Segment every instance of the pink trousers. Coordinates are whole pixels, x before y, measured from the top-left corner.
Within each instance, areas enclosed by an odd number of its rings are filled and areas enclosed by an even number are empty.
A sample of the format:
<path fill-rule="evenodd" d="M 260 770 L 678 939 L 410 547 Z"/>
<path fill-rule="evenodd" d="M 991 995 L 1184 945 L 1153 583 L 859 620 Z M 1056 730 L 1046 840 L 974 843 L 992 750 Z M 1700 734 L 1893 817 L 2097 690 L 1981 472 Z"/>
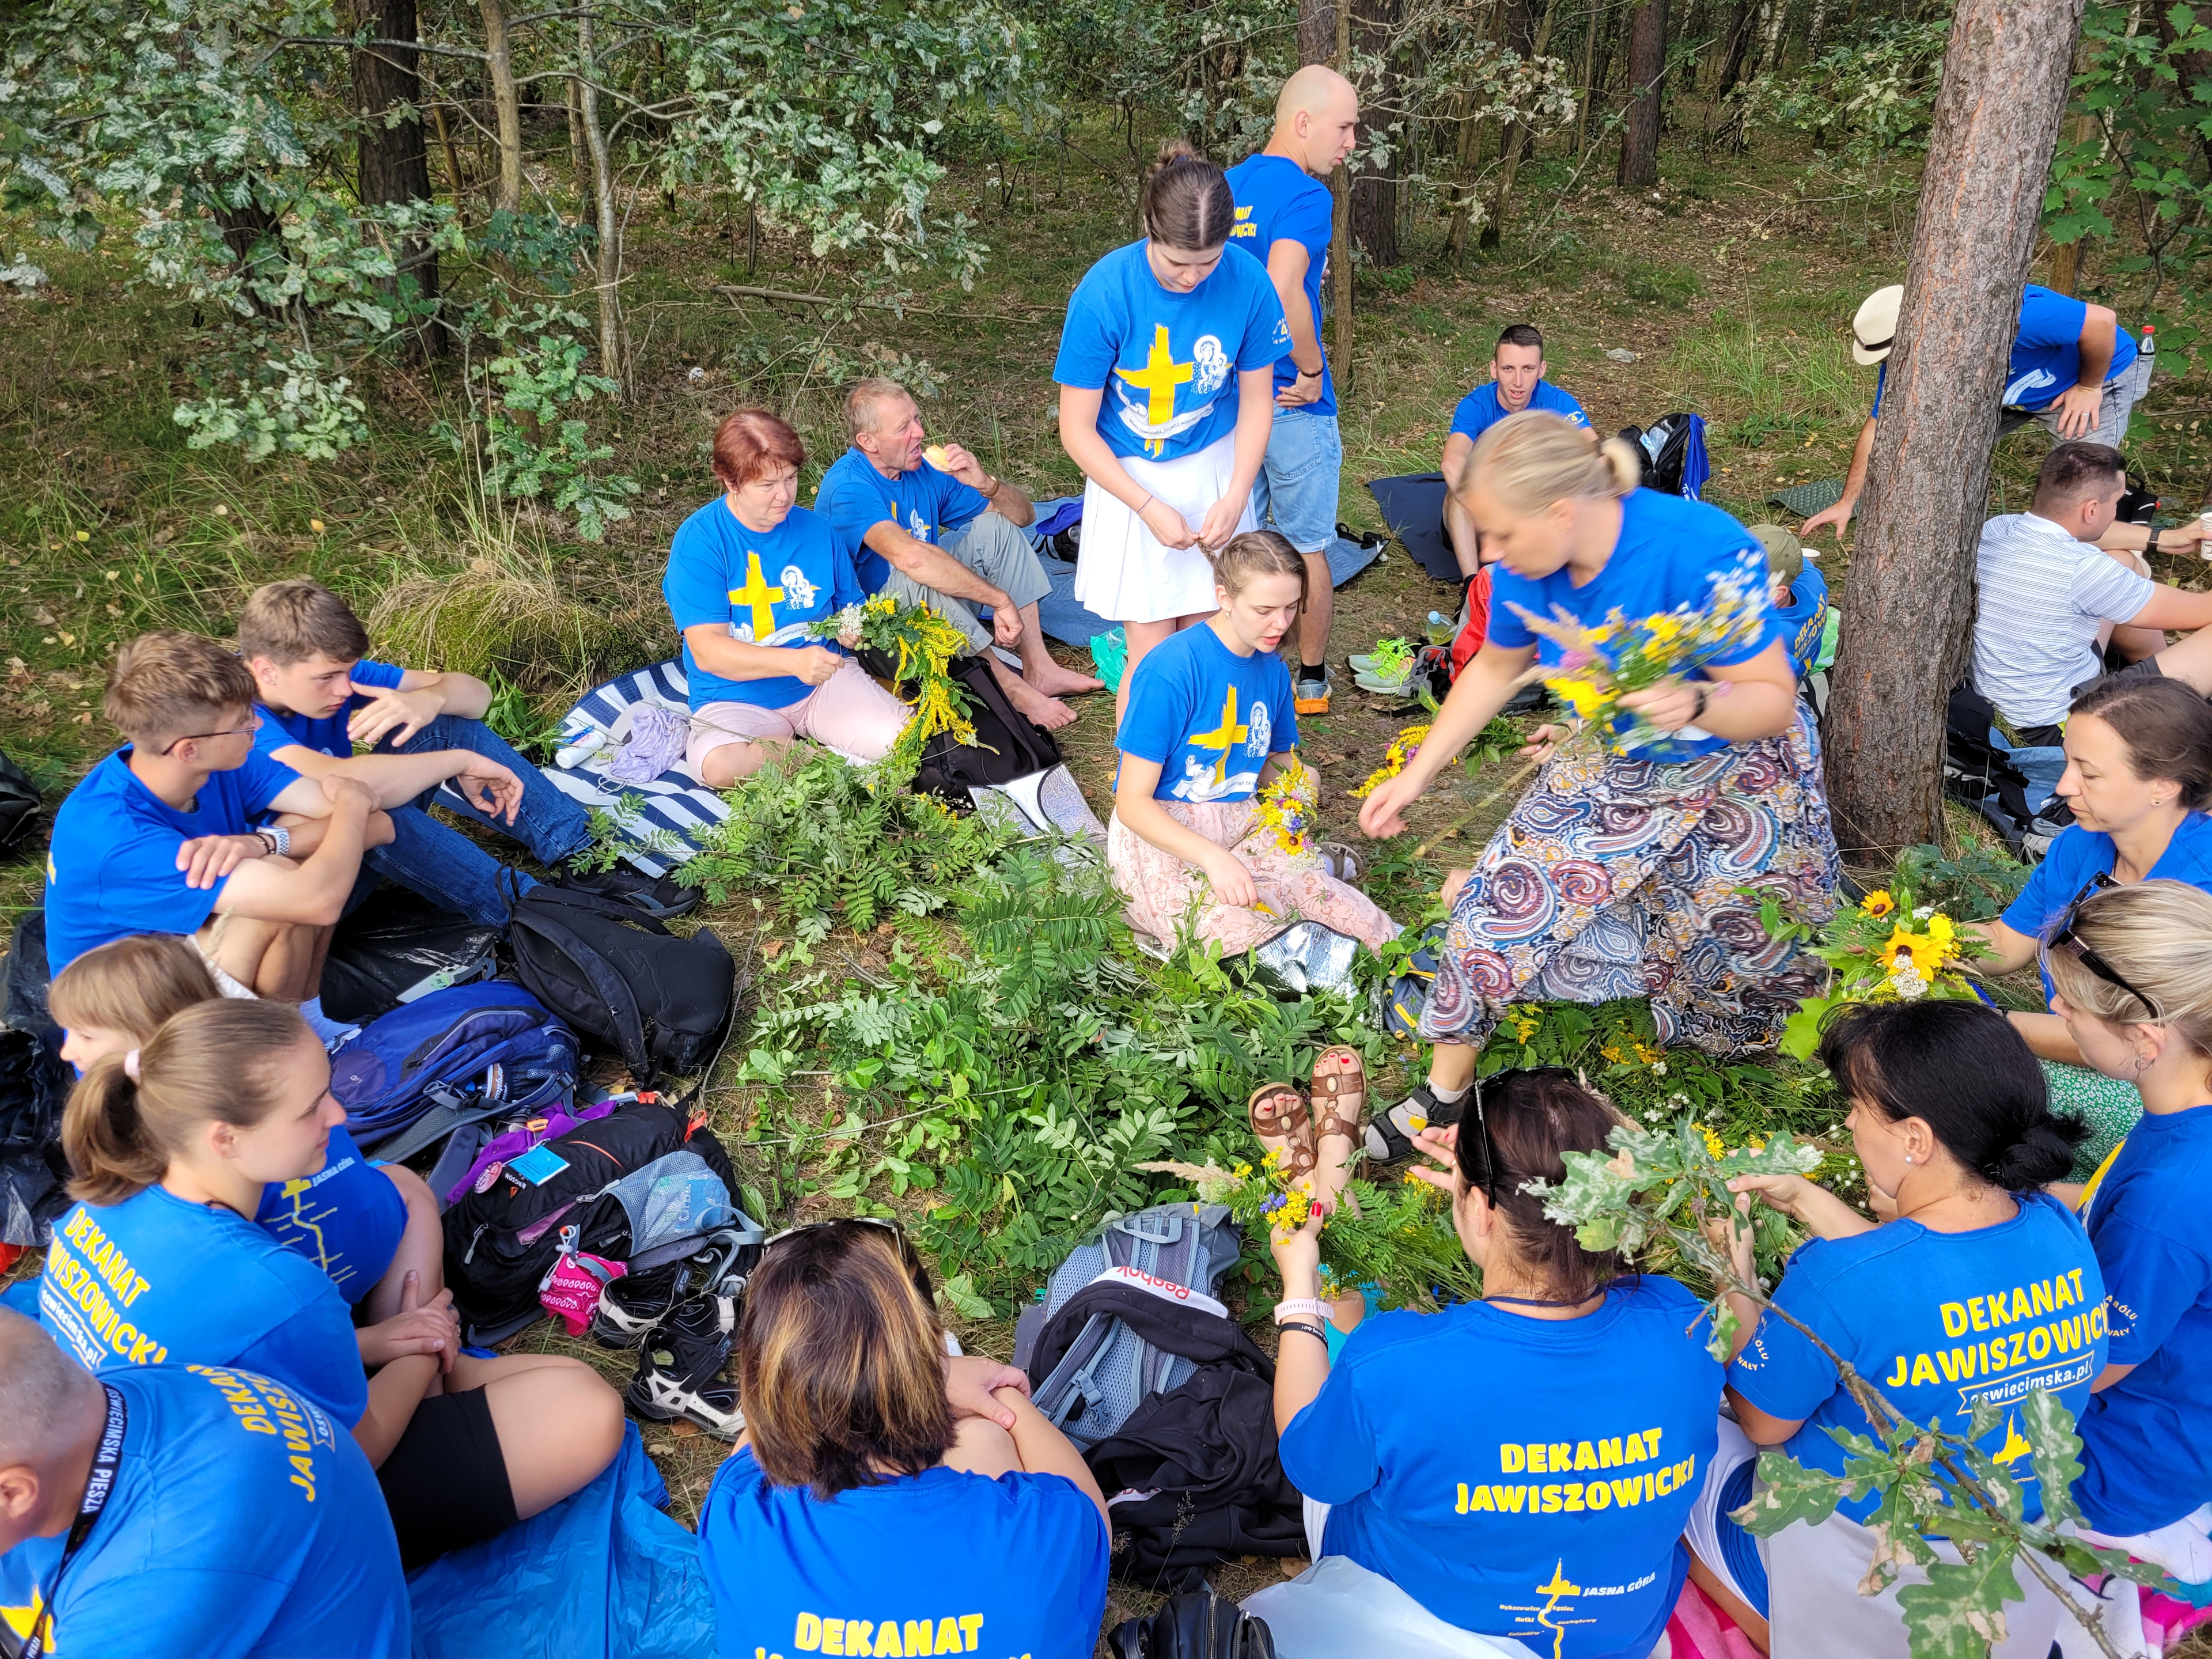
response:
<path fill-rule="evenodd" d="M 692 712 L 685 757 L 687 769 L 698 776 L 708 755 L 720 746 L 763 740 L 783 743 L 806 738 L 868 763 L 887 755 L 914 711 L 881 687 L 854 661 L 848 659 L 829 680 L 794 702 L 775 708 L 737 702 L 712 702 Z"/>

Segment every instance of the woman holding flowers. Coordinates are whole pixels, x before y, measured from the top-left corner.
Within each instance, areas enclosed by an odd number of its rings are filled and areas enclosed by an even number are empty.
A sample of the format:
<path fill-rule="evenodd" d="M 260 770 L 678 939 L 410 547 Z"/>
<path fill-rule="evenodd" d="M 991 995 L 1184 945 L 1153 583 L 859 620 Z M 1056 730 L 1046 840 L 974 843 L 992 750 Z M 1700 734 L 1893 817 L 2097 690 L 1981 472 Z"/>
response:
<path fill-rule="evenodd" d="M 2036 961 L 2040 943 L 2075 902 L 2094 889 L 2163 878 L 2212 891 L 2212 708 L 2185 683 L 2151 675 L 2122 674 L 2098 680 L 2075 699 L 2063 732 L 2067 766 L 2057 790 L 2072 809 L 2075 823 L 2058 836 L 2001 919 L 1981 929 L 1990 974 L 2008 974 Z M 2079 1180 L 2096 1168 L 2142 1115 L 2142 1099 L 2130 1080 L 2104 1074 L 2088 1065 L 2071 1030 L 2053 1013 L 2015 1012 L 2009 1016 L 2043 1063 L 2054 1109 L 2089 1125 L 2073 1172 Z M 2047 1000 L 2055 988 L 2046 969 L 2042 989 Z"/>
<path fill-rule="evenodd" d="M 1200 625 L 1171 635 L 1129 673 L 1128 703 L 1116 738 L 1121 757 L 1108 848 L 1109 868 L 1134 930 L 1168 947 L 1185 927 L 1231 955 L 1261 944 L 1301 918 L 1322 922 L 1377 950 L 1398 933 L 1396 924 L 1367 897 L 1328 872 L 1314 837 L 1318 782 L 1296 756 L 1297 729 L 1289 674 L 1275 649 L 1296 623 L 1304 590 L 1304 562 L 1288 541 L 1273 531 L 1235 536 L 1212 561 L 1214 612 Z"/>
<path fill-rule="evenodd" d="M 1759 919 L 1762 896 L 1816 924 L 1832 912 L 1837 865 L 1814 730 L 1769 611 L 1763 551 L 1744 528 L 1717 508 L 1639 488 L 1637 453 L 1547 412 L 1528 411 L 1495 424 L 1478 441 L 1455 489 L 1490 546 L 1498 549 L 1488 638 L 1458 679 L 1417 753 L 1369 793 L 1359 822 L 1377 838 L 1403 832 L 1405 811 L 1500 709 L 1540 659 L 1546 683 L 1579 714 L 1577 728 L 1540 727 L 1528 753 L 1547 757 L 1534 784 L 1458 886 L 1419 1032 L 1435 1045 L 1428 1083 L 1379 1123 L 1370 1152 L 1402 1156 L 1415 1119 L 1454 1122 L 1481 1045 L 1507 1004 L 1649 996 L 1662 1042 L 1684 1038 L 1717 1053 L 1767 1042 L 1820 975 L 1792 942 L 1771 939 Z"/>

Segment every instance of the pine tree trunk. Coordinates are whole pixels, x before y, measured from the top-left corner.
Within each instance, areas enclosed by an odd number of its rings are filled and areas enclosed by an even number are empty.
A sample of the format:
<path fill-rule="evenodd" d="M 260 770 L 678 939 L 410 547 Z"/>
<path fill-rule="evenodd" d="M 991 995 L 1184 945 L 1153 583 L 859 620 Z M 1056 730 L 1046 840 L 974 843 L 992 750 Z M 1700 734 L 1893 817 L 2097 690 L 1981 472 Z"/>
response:
<path fill-rule="evenodd" d="M 1735 0 L 1726 30 L 1726 55 L 1719 82 L 1713 95 L 1716 101 L 1725 98 L 1741 77 L 1748 46 L 1753 34 L 1753 0 Z"/>
<path fill-rule="evenodd" d="M 403 204 L 433 200 L 425 130 L 418 111 L 422 96 L 418 52 L 399 46 L 371 46 L 350 53 L 354 114 L 358 118 L 356 188 L 363 204 Z M 353 29 L 366 29 L 372 40 L 412 41 L 419 38 L 416 0 L 352 0 L 347 18 Z M 437 256 L 426 238 L 403 239 L 395 249 L 403 277 L 412 277 L 421 301 L 434 303 L 440 290 Z M 451 343 L 443 329 L 432 325 L 417 336 L 422 350 L 440 354 Z M 409 110 L 405 118 L 390 122 L 386 114 L 397 107 Z"/>
<path fill-rule="evenodd" d="M 1340 409 L 1343 407 L 1352 383 L 1354 325 L 1354 291 L 1350 220 L 1351 179 L 1347 167 L 1339 165 L 1331 177 L 1333 204 L 1331 262 L 1333 325 L 1328 354 Z M 1351 7 L 1348 0 L 1337 0 L 1333 8 L 1334 39 L 1331 61 L 1340 74 L 1351 68 Z"/>
<path fill-rule="evenodd" d="M 1297 11 L 1297 46 L 1300 66 L 1333 61 L 1335 55 L 1335 0 L 1300 0 Z"/>
<path fill-rule="evenodd" d="M 519 92 L 515 82 L 503 0 L 478 0 L 485 36 L 486 77 L 493 99 L 500 173 L 495 209 L 512 213 L 520 212 L 522 182 L 522 142 Z"/>
<path fill-rule="evenodd" d="M 1353 239 L 1374 265 L 1389 268 L 1401 263 L 1397 210 L 1401 159 L 1395 151 L 1390 161 L 1381 167 L 1366 166 L 1352 176 L 1350 213 Z M 1395 45 L 1404 0 L 1347 0 L 1363 51 L 1388 58 Z M 1395 78 L 1386 68 L 1386 82 Z"/>
<path fill-rule="evenodd" d="M 1984 512 L 2004 375 L 2062 113 L 2083 0 L 1958 0 L 1934 115 L 1893 354 L 1842 605 L 1843 622 L 1827 734 L 1828 776 L 1838 840 L 1849 859 L 1875 860 L 1908 845 L 1942 842 L 1941 774 L 1948 693 L 1963 675 L 1971 637 L 1976 546 Z"/>
<path fill-rule="evenodd" d="M 1627 62 L 1630 100 L 1624 127 L 1618 175 L 1618 183 L 1624 188 L 1645 188 L 1658 182 L 1657 150 L 1661 124 L 1661 80 L 1665 68 L 1668 0 L 1637 0 L 1630 19 Z"/>

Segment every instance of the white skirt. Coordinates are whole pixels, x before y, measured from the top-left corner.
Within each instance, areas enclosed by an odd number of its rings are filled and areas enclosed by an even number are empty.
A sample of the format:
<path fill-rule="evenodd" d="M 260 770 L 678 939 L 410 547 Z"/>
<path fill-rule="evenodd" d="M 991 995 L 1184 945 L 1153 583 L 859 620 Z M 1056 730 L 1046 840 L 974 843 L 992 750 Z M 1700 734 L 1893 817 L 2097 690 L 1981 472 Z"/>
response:
<path fill-rule="evenodd" d="M 1212 564 L 1196 546 L 1170 550 L 1158 542 L 1134 512 L 1094 482 L 1085 487 L 1074 598 L 1089 611 L 1115 623 L 1147 623 L 1211 613 L 1217 609 Z M 1194 532 L 1208 509 L 1225 495 L 1234 471 L 1234 432 L 1203 449 L 1166 461 L 1121 457 L 1121 465 L 1135 483 L 1179 512 Z M 1257 527 L 1248 498 L 1236 529 L 1240 532 Z"/>

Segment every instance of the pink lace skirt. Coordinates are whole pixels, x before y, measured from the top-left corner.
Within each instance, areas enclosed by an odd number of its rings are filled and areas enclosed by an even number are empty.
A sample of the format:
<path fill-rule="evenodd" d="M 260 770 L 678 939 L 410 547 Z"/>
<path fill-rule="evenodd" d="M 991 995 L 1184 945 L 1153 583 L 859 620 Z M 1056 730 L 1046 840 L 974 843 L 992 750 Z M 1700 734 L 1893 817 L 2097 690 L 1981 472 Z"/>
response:
<path fill-rule="evenodd" d="M 1109 821 L 1107 853 L 1113 881 L 1127 902 L 1126 916 L 1134 931 L 1170 948 L 1186 926 L 1201 941 L 1218 942 L 1224 955 L 1234 955 L 1261 944 L 1300 920 L 1313 920 L 1376 949 L 1399 933 L 1398 926 L 1363 893 L 1329 875 L 1312 852 L 1290 856 L 1275 848 L 1269 831 L 1252 828 L 1254 802 L 1158 802 L 1170 817 L 1215 844 L 1232 848 L 1252 873 L 1261 903 L 1253 908 L 1217 902 L 1204 872 L 1134 835 L 1115 815 Z"/>

